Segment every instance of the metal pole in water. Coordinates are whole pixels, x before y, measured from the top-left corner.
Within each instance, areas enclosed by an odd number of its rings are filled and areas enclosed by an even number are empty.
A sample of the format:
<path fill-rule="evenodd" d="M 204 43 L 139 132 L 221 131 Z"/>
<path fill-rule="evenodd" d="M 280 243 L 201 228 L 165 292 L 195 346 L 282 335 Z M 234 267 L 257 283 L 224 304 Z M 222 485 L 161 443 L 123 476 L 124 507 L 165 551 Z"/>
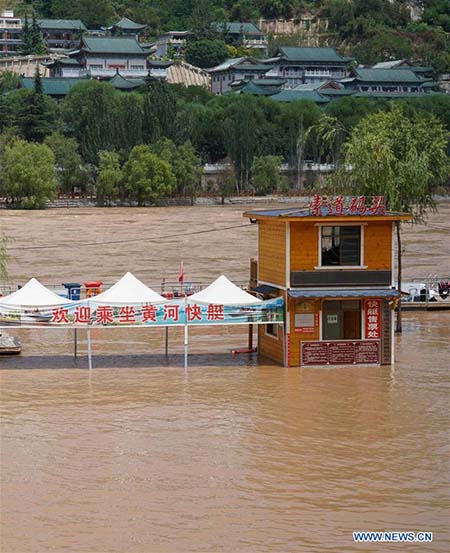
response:
<path fill-rule="evenodd" d="M 165 356 L 168 357 L 168 332 L 169 330 L 167 325 L 165 328 Z"/>
<path fill-rule="evenodd" d="M 186 324 L 184 328 L 184 368 L 187 369 L 188 367 L 188 325 Z"/>
<path fill-rule="evenodd" d="M 88 353 L 88 365 L 90 371 L 92 368 L 92 360 L 91 341 L 90 328 L 88 328 L 87 331 L 87 335 Z"/>
<path fill-rule="evenodd" d="M 75 328 L 74 331 L 74 357 L 76 360 L 77 356 L 77 328 Z"/>

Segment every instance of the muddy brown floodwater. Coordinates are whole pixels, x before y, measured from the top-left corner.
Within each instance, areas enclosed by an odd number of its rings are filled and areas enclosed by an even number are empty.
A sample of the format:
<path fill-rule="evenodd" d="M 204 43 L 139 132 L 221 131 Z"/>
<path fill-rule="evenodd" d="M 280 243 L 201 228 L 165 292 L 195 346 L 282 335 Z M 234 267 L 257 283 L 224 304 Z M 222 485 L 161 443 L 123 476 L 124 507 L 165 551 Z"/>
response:
<path fill-rule="evenodd" d="M 252 358 L 230 356 L 229 349 L 246 344 L 245 330 L 216 329 L 210 334 L 193 331 L 189 371 L 182 369 L 181 336 L 171 330 L 171 356 L 164 360 L 162 331 L 112 329 L 93 331 L 95 368 L 89 376 L 84 354 L 76 362 L 71 358 L 72 336 L 69 331 L 19 330 L 24 353 L 18 358 L 0 358 L 2 415 L 1 424 L 1 553 L 57 552 L 97 553 L 270 552 L 318 552 L 384 551 L 447 552 L 449 543 L 449 482 L 448 385 L 450 312 L 404 314 L 404 333 L 397 341 L 397 363 L 390 368 L 286 369 Z M 158 283 L 164 277 L 175 280 L 181 258 L 184 262 L 187 278 L 209 281 L 223 273 L 236 280 L 248 278 L 248 258 L 256 253 L 256 228 L 241 218 L 245 206 L 131 209 L 74 209 L 37 212 L 0 211 L 0 225 L 11 239 L 10 277 L 17 284 L 34 275 L 46 284 L 97 279 L 112 283 L 128 269 L 149 284 Z M 445 202 L 427 227 L 404 228 L 406 278 L 450 273 L 449 236 L 450 204 Z M 353 542 L 353 530 L 433 531 L 433 543 L 357 545 Z M 202 235 L 191 232 L 236 227 Z M 54 249 L 22 249 L 53 244 Z M 103 244 L 128 239 L 135 242 Z"/>

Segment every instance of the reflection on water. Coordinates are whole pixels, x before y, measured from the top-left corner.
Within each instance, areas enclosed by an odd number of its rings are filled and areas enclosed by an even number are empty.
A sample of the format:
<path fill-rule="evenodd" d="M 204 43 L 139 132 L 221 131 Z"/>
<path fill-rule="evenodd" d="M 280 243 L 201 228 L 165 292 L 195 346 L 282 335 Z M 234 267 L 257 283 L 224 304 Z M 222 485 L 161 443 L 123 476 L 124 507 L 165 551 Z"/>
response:
<path fill-rule="evenodd" d="M 404 334 L 397 341 L 397 364 L 392 368 L 286 369 L 245 356 L 232 357 L 228 350 L 246 345 L 246 329 L 192 329 L 189 370 L 183 368 L 181 331 L 170 331 L 170 357 L 164 359 L 163 330 L 117 329 L 93 331 L 94 371 L 86 371 L 86 340 L 80 331 L 80 358 L 72 359 L 73 334 L 69 331 L 19 330 L 25 351 L 20 358 L 0 358 L 2 413 L 1 431 L 2 527 L 0 549 L 2 553 L 55 552 L 152 552 L 219 551 L 258 552 L 262 551 L 341 552 L 362 550 L 352 542 L 352 530 L 433 530 L 435 541 L 424 549 L 417 545 L 396 547 L 416 551 L 447 551 L 449 535 L 448 514 L 448 353 L 450 314 L 411 313 L 405 315 Z M 235 230 L 229 236 L 208 235 L 210 243 L 202 263 L 198 241 L 183 261 L 209 279 L 224 271 L 234 278 L 245 278 L 247 258 L 254 253 L 254 230 Z M 56 250 L 56 259 L 40 266 L 35 258 L 27 268 L 21 255 L 12 262 L 15 276 L 26 277 L 32 265 L 37 276 L 57 283 L 77 266 L 79 279 L 100 275 L 95 253 L 87 249 L 82 259 L 74 261 L 71 252 Z M 198 208 L 181 211 L 193 226 L 221 225 L 229 219 L 239 223 L 237 210 Z M 117 278 L 128 268 L 145 277 L 145 253 L 132 251 L 117 269 L 105 250 L 99 254 L 107 274 Z M 36 242 L 54 227 L 49 213 L 29 214 Z M 133 233 L 138 231 L 128 210 L 111 210 L 114 219 L 125 214 Z M 172 250 L 169 263 L 175 273 L 181 252 Z M 239 258 L 227 266 L 240 237 Z M 7 226 L 19 236 L 23 229 L 13 225 L 8 212 Z M 107 224 L 103 211 L 95 224 L 100 230 Z M 148 266 L 154 271 L 158 262 L 148 253 Z M 79 219 L 90 217 L 93 210 L 80 210 Z M 72 228 L 73 220 L 66 215 L 67 227 L 61 238 Z M 387 551 L 391 548 L 374 546 L 369 551 Z"/>

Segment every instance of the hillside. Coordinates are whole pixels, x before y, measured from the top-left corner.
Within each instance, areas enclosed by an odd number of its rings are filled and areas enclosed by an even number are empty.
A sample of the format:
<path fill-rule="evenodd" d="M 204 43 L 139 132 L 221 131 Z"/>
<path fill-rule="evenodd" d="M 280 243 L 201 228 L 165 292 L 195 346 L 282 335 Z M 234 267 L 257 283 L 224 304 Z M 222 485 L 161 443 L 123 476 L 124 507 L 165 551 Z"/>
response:
<path fill-rule="evenodd" d="M 427 65 L 432 65 L 437 73 L 450 72 L 450 0 L 221 0 L 96 0 L 73 0 L 69 2 L 62 0 L 0 0 L 0 9 L 13 7 L 17 14 L 47 18 L 80 19 L 90 28 L 97 28 L 110 24 L 123 16 L 147 25 L 147 37 L 151 40 L 162 32 L 169 30 L 191 29 L 208 21 L 253 21 L 257 23 L 266 20 L 266 29 L 271 27 L 267 20 L 280 20 L 291 21 L 285 27 L 295 29 L 297 22 L 308 19 L 301 32 L 271 38 L 271 55 L 279 43 L 295 45 L 317 45 L 326 44 L 335 46 L 345 53 L 354 56 L 359 63 L 370 64 L 382 60 L 408 57 Z"/>

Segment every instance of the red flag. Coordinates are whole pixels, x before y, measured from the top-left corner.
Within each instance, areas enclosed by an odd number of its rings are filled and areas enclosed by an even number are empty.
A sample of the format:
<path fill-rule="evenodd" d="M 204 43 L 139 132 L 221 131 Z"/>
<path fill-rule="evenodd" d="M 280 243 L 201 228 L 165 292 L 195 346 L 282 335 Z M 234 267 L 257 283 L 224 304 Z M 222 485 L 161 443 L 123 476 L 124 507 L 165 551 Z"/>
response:
<path fill-rule="evenodd" d="M 184 280 L 184 265 L 182 260 L 180 263 L 180 266 L 178 280 L 181 284 Z"/>

